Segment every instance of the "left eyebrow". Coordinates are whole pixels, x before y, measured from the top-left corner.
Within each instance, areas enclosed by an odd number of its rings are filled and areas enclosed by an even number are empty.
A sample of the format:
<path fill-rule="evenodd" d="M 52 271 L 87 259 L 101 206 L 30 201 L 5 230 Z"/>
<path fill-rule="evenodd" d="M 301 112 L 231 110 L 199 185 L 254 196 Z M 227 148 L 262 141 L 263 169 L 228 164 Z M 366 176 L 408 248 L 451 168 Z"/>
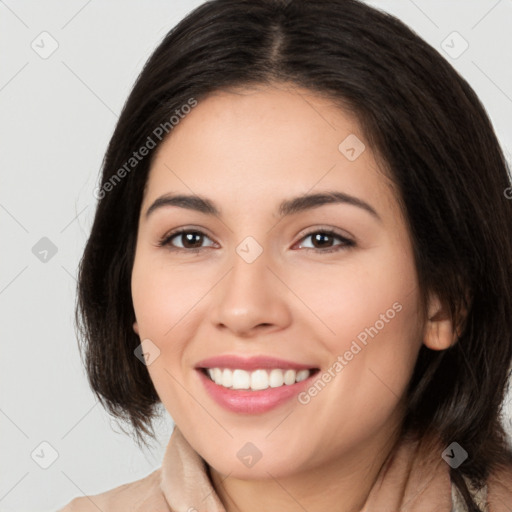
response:
<path fill-rule="evenodd" d="M 375 218 L 380 221 L 382 220 L 376 210 L 369 204 L 360 198 L 338 191 L 326 191 L 326 192 L 301 196 L 283 201 L 278 209 L 280 217 L 291 215 L 302 211 L 319 207 L 328 204 L 338 203 L 346 204 L 358 207 L 369 213 Z"/>
<path fill-rule="evenodd" d="M 361 199 L 351 195 L 337 191 L 327 191 L 325 192 L 305 195 L 285 200 L 279 205 L 278 212 L 280 217 L 288 216 L 311 209 L 320 207 L 327 204 L 348 204 L 362 209 L 370 214 L 377 220 L 383 221 L 376 210 L 369 204 Z M 221 211 L 210 199 L 196 195 L 172 194 L 165 194 L 155 200 L 147 210 L 145 214 L 146 218 L 157 209 L 168 206 L 173 206 L 193 210 L 211 216 L 221 216 Z"/>

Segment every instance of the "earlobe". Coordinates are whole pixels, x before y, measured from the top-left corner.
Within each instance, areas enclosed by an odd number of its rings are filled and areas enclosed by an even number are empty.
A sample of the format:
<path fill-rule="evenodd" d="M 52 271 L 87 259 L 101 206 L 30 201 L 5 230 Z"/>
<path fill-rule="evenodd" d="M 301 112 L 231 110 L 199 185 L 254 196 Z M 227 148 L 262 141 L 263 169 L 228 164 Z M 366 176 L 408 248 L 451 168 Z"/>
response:
<path fill-rule="evenodd" d="M 139 335 L 139 331 L 137 322 L 134 322 L 133 325 L 133 331 L 138 335 Z"/>
<path fill-rule="evenodd" d="M 429 298 L 428 313 L 428 318 L 424 334 L 424 344 L 429 348 L 433 350 L 444 350 L 455 344 L 458 338 L 458 334 L 454 326 L 447 309 L 442 305 L 437 296 Z"/>

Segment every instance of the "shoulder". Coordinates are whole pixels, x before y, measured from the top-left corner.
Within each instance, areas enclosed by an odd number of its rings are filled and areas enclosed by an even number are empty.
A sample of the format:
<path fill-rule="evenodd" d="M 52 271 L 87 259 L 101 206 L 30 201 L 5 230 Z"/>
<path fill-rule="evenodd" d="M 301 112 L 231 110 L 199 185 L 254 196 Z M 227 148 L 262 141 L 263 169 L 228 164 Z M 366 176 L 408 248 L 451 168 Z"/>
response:
<path fill-rule="evenodd" d="M 503 503 L 512 504 L 512 464 L 508 465 L 502 465 L 494 469 L 491 473 L 488 479 L 488 483 L 489 503 L 491 507 L 495 504 Z"/>
<path fill-rule="evenodd" d="M 491 471 L 486 483 L 482 488 L 476 488 L 467 477 L 463 477 L 472 498 L 481 510 L 488 510 L 488 506 L 492 510 L 502 510 L 501 507 L 506 503 L 512 503 L 512 465 L 508 466 L 501 466 Z M 467 512 L 467 508 L 460 492 L 452 482 L 452 499 L 453 507 L 451 512 Z"/>
<path fill-rule="evenodd" d="M 107 512 L 122 510 L 125 512 L 141 512 L 149 509 L 153 512 L 170 512 L 170 509 L 161 490 L 160 484 L 161 480 L 161 467 L 140 480 L 125 484 L 99 494 L 75 498 L 56 512 L 96 512 L 100 510 Z"/>

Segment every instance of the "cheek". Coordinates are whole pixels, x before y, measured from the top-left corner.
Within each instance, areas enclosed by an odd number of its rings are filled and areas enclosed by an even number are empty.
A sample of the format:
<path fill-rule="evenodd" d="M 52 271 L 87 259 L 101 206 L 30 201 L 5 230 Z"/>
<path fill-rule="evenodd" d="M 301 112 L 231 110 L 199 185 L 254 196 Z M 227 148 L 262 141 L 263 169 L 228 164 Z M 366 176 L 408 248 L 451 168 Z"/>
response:
<path fill-rule="evenodd" d="M 346 273 L 338 288 L 338 295 L 333 290 L 325 302 L 329 309 L 327 318 L 336 334 L 327 339 L 329 351 L 337 356 L 342 355 L 346 365 L 343 371 L 345 384 L 356 385 L 358 391 L 351 394 L 374 402 L 376 407 L 385 403 L 389 406 L 402 394 L 409 381 L 421 343 L 419 316 L 419 292 L 416 273 L 412 259 L 408 254 L 391 251 L 383 252 L 361 270 Z"/>
<path fill-rule="evenodd" d="M 417 335 L 417 325 L 418 290 L 416 273 L 412 259 L 405 251 L 401 252 L 391 247 L 384 247 L 347 257 L 343 264 L 319 266 L 312 272 L 301 272 L 301 278 L 295 281 L 294 290 L 297 294 L 319 320 L 318 333 L 331 354 L 337 355 L 350 349 L 352 341 L 358 339 L 364 345 L 365 341 L 376 338 L 387 338 L 388 348 L 398 348 L 402 345 L 409 345 L 409 341 Z"/>
<path fill-rule="evenodd" d="M 325 400 L 343 398 L 346 408 L 361 413 L 372 411 L 376 414 L 374 420 L 386 418 L 404 391 L 410 379 L 421 343 L 419 327 L 417 278 L 413 260 L 406 251 L 400 252 L 390 246 L 388 250 L 381 248 L 349 261 L 336 272 L 331 268 L 315 273 L 315 288 L 304 286 L 303 293 L 309 292 L 306 300 L 313 311 L 317 312 L 326 329 L 322 329 L 326 334 L 319 339 L 329 355 L 324 364 L 330 375 L 323 376 L 332 383 L 332 393 Z M 382 415 L 378 419 L 377 410 Z M 337 409 L 333 402 L 333 411 Z"/>
<path fill-rule="evenodd" d="M 194 318 L 194 306 L 207 291 L 198 279 L 191 278 L 190 269 L 166 266 L 166 262 L 156 258 L 148 251 L 142 250 L 136 253 L 131 280 L 132 298 L 141 340 L 151 340 L 150 348 L 158 354 L 147 367 L 149 375 L 162 402 L 171 415 L 174 421 L 181 422 L 186 420 L 186 412 L 190 407 L 190 396 L 184 389 L 184 380 L 181 366 L 188 338 L 186 334 L 187 326 Z"/>
<path fill-rule="evenodd" d="M 309 304 L 329 329 L 324 336 L 317 338 L 329 355 L 324 362 L 324 371 L 319 377 L 324 383 L 313 384 L 302 398 L 310 417 L 321 423 L 332 422 L 339 425 L 340 439 L 344 436 L 348 439 L 363 438 L 381 427 L 391 416 L 409 382 L 421 343 L 418 327 L 418 291 L 414 267 L 408 258 L 386 257 L 381 254 L 379 258 L 369 259 L 364 266 L 340 269 L 338 276 L 328 272 L 316 275 L 317 293 L 308 293 Z"/>
<path fill-rule="evenodd" d="M 142 251 L 136 256 L 132 273 L 132 296 L 134 309 L 141 335 L 147 337 L 162 341 L 172 336 L 174 327 L 179 324 L 181 330 L 197 301 L 208 292 L 207 283 L 191 275 L 190 269 L 186 264 L 181 267 L 166 265 L 165 259 L 155 257 Z"/>

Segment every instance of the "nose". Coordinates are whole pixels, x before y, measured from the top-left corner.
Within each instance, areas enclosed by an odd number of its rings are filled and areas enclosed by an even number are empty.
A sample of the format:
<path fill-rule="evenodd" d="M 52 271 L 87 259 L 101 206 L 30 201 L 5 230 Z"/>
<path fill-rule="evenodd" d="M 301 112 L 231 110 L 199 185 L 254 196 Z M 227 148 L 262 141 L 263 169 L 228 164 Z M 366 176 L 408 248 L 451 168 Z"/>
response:
<path fill-rule="evenodd" d="M 250 263 L 246 261 L 235 252 L 233 257 L 230 261 L 231 267 L 224 278 L 216 287 L 216 292 L 212 295 L 213 305 L 211 312 L 211 319 L 217 329 L 227 330 L 239 337 L 251 337 L 261 334 L 262 330 L 269 332 L 285 328 L 290 323 L 291 315 L 287 300 L 290 296 L 290 292 L 285 283 L 285 278 L 269 266 L 270 262 L 264 250 L 260 256 Z"/>

